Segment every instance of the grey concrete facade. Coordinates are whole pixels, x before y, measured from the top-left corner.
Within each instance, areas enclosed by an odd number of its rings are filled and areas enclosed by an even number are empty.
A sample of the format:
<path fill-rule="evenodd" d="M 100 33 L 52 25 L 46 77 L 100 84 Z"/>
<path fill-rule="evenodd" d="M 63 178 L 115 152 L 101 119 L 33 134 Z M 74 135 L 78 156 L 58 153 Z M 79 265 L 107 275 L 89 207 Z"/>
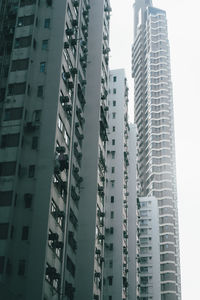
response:
<path fill-rule="evenodd" d="M 119 69 L 110 71 L 109 80 L 109 138 L 107 152 L 107 180 L 106 207 L 105 211 L 106 215 L 105 224 L 105 262 L 104 285 L 104 299 L 115 299 L 117 300 L 128 299 L 128 271 L 129 267 L 128 262 L 128 170 L 129 160 L 128 145 L 129 129 L 127 113 L 128 115 L 128 89 L 125 76 L 125 73 L 123 69 Z"/>
<path fill-rule="evenodd" d="M 84 136 L 84 125 L 88 129 L 89 108 L 85 109 L 85 103 L 91 99 L 88 86 L 93 78 L 88 75 L 86 80 L 86 70 L 94 68 L 97 61 L 99 72 L 96 79 L 99 83 L 99 102 L 106 89 L 106 82 L 108 59 L 108 26 L 103 33 L 103 15 L 108 25 L 110 11 L 107 1 L 92 2 L 92 11 L 90 20 L 90 8 L 89 1 L 66 1 L 62 0 L 57 3 L 51 0 L 42 1 L 30 0 L 13 1 L 7 0 L 0 3 L 0 30 L 2 41 L 0 52 L 0 119 L 1 123 L 0 170 L 0 293 L 4 300 L 21 299 L 25 300 L 74 299 L 75 281 L 78 274 L 77 260 L 78 234 L 80 215 L 82 211 L 81 203 L 84 178 L 87 183 L 87 177 L 83 170 L 85 163 L 81 160 L 86 151 L 83 144 Z M 96 36 L 89 32 L 98 18 L 101 29 L 101 45 L 97 53 L 90 51 L 90 62 L 88 50 L 96 43 Z M 90 119 L 100 131 L 99 119 L 98 115 L 98 127 L 95 119 Z M 101 65 L 103 60 L 105 65 L 102 72 Z M 101 143 L 100 136 L 96 146 Z M 101 84 L 104 78 L 105 88 Z M 90 298 L 93 299 L 93 291 Z"/>
<path fill-rule="evenodd" d="M 160 280 L 160 256 L 159 233 L 159 213 L 158 204 L 155 197 L 141 197 L 137 199 L 138 212 L 137 215 L 138 219 L 137 250 L 137 265 L 138 275 L 137 296 L 141 299 L 154 299 L 159 300 L 161 299 Z"/>
<path fill-rule="evenodd" d="M 137 125 L 138 133 L 138 172 L 141 189 L 140 196 L 155 196 L 158 202 L 159 209 L 160 239 L 160 251 L 161 259 L 160 266 L 161 288 L 161 300 L 172 300 L 181 299 L 180 272 L 179 245 L 178 219 L 176 185 L 175 154 L 172 87 L 171 78 L 169 44 L 167 30 L 167 25 L 166 12 L 152 6 L 152 1 L 136 0 L 134 6 L 134 38 L 132 64 L 132 68 L 135 85 L 135 121 Z"/>
<path fill-rule="evenodd" d="M 84 181 L 81 187 L 79 211 L 80 211 L 78 240 L 79 239 L 76 283 L 75 300 L 84 299 L 94 299 L 98 300 L 103 299 L 103 280 L 104 258 L 104 242 L 105 236 L 104 223 L 105 211 L 106 165 L 106 147 L 108 139 L 107 133 L 108 125 L 107 118 L 108 113 L 107 109 L 108 81 L 109 77 L 108 70 L 109 36 L 109 23 L 110 9 L 109 1 L 99 0 L 91 1 L 89 30 L 88 49 L 88 61 L 86 95 L 85 120 L 82 169 L 81 173 Z"/>
<path fill-rule="evenodd" d="M 128 259 L 129 257 L 128 264 L 128 300 L 136 300 L 136 295 L 137 285 L 136 276 L 137 272 L 136 271 L 137 266 L 136 265 L 136 258 L 137 254 L 136 250 L 137 248 L 136 244 L 137 228 L 136 207 L 137 207 L 136 203 L 137 193 L 136 186 L 137 188 L 136 179 L 136 173 L 137 167 L 136 162 L 137 154 L 136 156 L 137 134 L 136 125 L 131 123 L 129 125 L 130 129 L 129 134 L 129 148 L 128 146 L 129 154 L 128 179 L 128 223 Z"/>

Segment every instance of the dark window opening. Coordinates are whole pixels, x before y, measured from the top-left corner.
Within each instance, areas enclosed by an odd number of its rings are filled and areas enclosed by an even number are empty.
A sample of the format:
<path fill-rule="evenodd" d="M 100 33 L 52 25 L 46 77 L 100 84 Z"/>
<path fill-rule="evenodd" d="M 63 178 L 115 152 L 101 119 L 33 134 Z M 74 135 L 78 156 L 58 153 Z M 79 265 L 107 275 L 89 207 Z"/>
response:
<path fill-rule="evenodd" d="M 42 86 L 38 86 L 37 95 L 38 97 L 42 98 L 44 95 L 44 87 Z"/>
<path fill-rule="evenodd" d="M 0 191 L 0 207 L 9 206 L 11 206 L 12 202 L 13 191 Z"/>
<path fill-rule="evenodd" d="M 108 276 L 108 284 L 111 286 L 113 283 L 113 276 Z"/>
<path fill-rule="evenodd" d="M 31 208 L 32 204 L 33 196 L 32 194 L 27 193 L 25 194 L 24 195 L 24 202 L 25 208 Z"/>
<path fill-rule="evenodd" d="M 4 121 L 20 120 L 22 118 L 23 108 L 21 107 L 17 107 L 19 108 L 14 108 L 6 109 L 5 112 L 4 117 Z"/>
<path fill-rule="evenodd" d="M 0 164 L 0 176 L 11 176 L 15 174 L 16 166 L 16 162 L 3 162 L 1 163 Z"/>
<path fill-rule="evenodd" d="M 25 94 L 26 88 L 26 82 L 21 82 L 23 83 L 19 83 L 9 84 L 8 87 L 8 94 L 9 96 L 14 95 L 20 95 Z"/>
<path fill-rule="evenodd" d="M 18 19 L 17 26 L 19 27 L 31 25 L 34 23 L 34 15 L 28 15 L 30 16 L 26 16 L 20 17 Z"/>
<path fill-rule="evenodd" d="M 8 147 L 17 147 L 19 144 L 19 140 L 20 134 L 18 133 L 16 134 L 12 134 L 2 135 L 1 140 L 1 148 Z"/>
<path fill-rule="evenodd" d="M 0 274 L 3 274 L 4 270 L 5 260 L 5 256 L 0 256 Z"/>
<path fill-rule="evenodd" d="M 23 276 L 25 273 L 25 260 L 19 260 L 18 270 L 18 274 L 19 276 Z"/>
<path fill-rule="evenodd" d="M 71 274 L 74 278 L 75 276 L 75 266 L 73 262 L 72 261 L 68 255 L 67 258 L 67 269 Z"/>
<path fill-rule="evenodd" d="M 31 46 L 31 44 L 32 36 L 28 36 L 26 37 L 16 38 L 15 41 L 15 45 L 14 47 L 15 49 L 20 48 L 25 48 Z"/>
<path fill-rule="evenodd" d="M 50 19 L 48 18 L 47 17 L 44 21 L 44 28 L 50 28 Z"/>
<path fill-rule="evenodd" d="M 6 240 L 8 238 L 9 224 L 10 223 L 0 223 L 0 240 Z"/>
<path fill-rule="evenodd" d="M 38 137 L 36 136 L 35 135 L 32 139 L 32 149 L 34 150 L 38 149 Z"/>
<path fill-rule="evenodd" d="M 14 60 L 12 62 L 11 71 L 26 70 L 28 69 L 29 62 L 29 58 L 24 59 Z"/>
<path fill-rule="evenodd" d="M 23 226 L 22 230 L 22 234 L 21 239 L 24 240 L 28 240 L 29 232 L 29 227 L 27 226 Z"/>
<path fill-rule="evenodd" d="M 29 178 L 33 178 L 35 175 L 35 165 L 30 165 L 29 168 L 28 172 L 28 176 Z"/>
<path fill-rule="evenodd" d="M 20 4 L 20 8 L 21 7 L 28 5 L 31 5 L 36 3 L 36 0 L 21 0 Z"/>

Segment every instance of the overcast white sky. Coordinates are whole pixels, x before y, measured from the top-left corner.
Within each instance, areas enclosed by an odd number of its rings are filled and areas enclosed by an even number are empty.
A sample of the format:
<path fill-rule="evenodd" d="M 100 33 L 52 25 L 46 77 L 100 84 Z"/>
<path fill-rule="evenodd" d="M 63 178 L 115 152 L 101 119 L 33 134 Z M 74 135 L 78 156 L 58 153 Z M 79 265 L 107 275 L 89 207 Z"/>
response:
<path fill-rule="evenodd" d="M 153 0 L 153 6 L 166 10 L 168 21 L 168 28 L 171 53 L 171 64 L 174 95 L 175 131 L 176 139 L 177 175 L 178 191 L 181 258 L 182 288 L 182 300 L 196 300 L 200 299 L 199 287 L 200 283 L 200 261 L 199 257 L 200 249 L 200 194 L 198 188 L 200 184 L 200 127 L 199 123 L 200 119 L 200 94 L 199 90 L 200 84 L 200 18 L 199 14 L 200 8 L 200 0 Z M 112 8 L 111 19 L 111 44 L 110 65 L 111 69 L 120 68 L 125 68 L 130 90 L 130 102 L 133 102 L 133 82 L 131 78 L 131 47 L 133 39 L 133 12 L 132 7 L 134 0 L 110 0 Z M 133 120 L 133 105 L 130 108 L 130 119 Z"/>

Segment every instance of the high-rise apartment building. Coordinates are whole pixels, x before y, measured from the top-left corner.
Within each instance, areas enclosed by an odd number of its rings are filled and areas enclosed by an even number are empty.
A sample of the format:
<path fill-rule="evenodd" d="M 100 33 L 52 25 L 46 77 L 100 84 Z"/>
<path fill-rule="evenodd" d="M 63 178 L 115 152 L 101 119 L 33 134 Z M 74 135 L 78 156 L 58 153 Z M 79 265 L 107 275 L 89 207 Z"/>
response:
<path fill-rule="evenodd" d="M 138 213 L 137 240 L 137 254 L 136 258 L 137 264 L 137 289 L 136 294 L 139 299 L 160 299 L 160 256 L 159 233 L 159 216 L 158 203 L 155 197 L 151 196 L 152 197 L 143 197 L 137 198 Z"/>
<path fill-rule="evenodd" d="M 83 212 L 81 201 L 85 200 L 83 192 L 87 185 L 86 162 L 86 144 L 89 140 L 89 135 L 86 131 L 89 116 L 97 112 L 96 118 L 91 118 L 90 128 L 94 129 L 98 139 L 94 151 L 101 163 L 103 173 L 106 138 L 106 105 L 108 73 L 108 61 L 109 19 L 110 9 L 108 1 L 92 1 L 91 8 L 88 0 L 62 0 L 58 2 L 51 0 L 6 0 L 0 2 L 0 120 L 1 124 L 0 131 L 0 295 L 5 300 L 21 299 L 26 300 L 74 299 L 75 294 L 78 258 L 78 231 L 82 220 L 80 216 Z M 99 213 L 104 211 L 103 200 L 104 182 L 96 170 L 96 195 L 93 200 L 99 202 L 98 217 L 102 223 L 102 217 Z M 103 248 L 104 229 L 99 226 L 99 232 L 95 240 L 99 242 L 99 247 Z M 101 284 L 95 286 L 92 274 L 91 281 L 95 287 L 89 299 L 93 300 L 93 294 L 100 295 Z M 93 255 L 95 266 L 93 273 L 101 273 L 102 263 L 96 262 Z M 98 51 L 88 50 L 93 48 L 97 41 L 99 46 Z M 92 107 L 92 99 L 98 102 L 97 108 Z M 95 90 L 88 88 L 95 84 Z"/>
<path fill-rule="evenodd" d="M 171 76 L 170 71 L 170 58 L 167 25 L 166 12 L 160 9 L 153 7 L 151 0 L 136 0 L 134 6 L 134 39 L 132 64 L 132 73 L 134 78 L 135 100 L 135 121 L 138 131 L 138 173 L 141 186 L 141 196 L 155 196 L 158 202 L 159 212 L 160 261 L 160 269 L 161 291 L 160 299 L 170 300 L 181 299 L 180 275 L 178 219 L 175 165 L 175 155 L 173 113 L 173 106 Z"/>
<path fill-rule="evenodd" d="M 105 227 L 104 225 L 105 211 L 106 175 L 107 168 L 106 163 L 106 156 L 108 136 L 108 87 L 109 75 L 108 71 L 109 39 L 109 21 L 111 8 L 108 0 L 96 0 L 91 2 L 90 19 L 88 33 L 88 62 L 87 75 L 85 116 L 84 139 L 82 153 L 83 158 L 82 163 L 81 175 L 83 179 L 80 192 L 78 244 L 77 256 L 76 283 L 75 300 L 84 299 L 99 300 L 103 300 L 103 285 L 104 253 Z"/>
<path fill-rule="evenodd" d="M 129 132 L 128 149 L 129 155 L 128 178 L 128 194 L 129 192 L 128 199 L 128 300 L 136 300 L 137 278 L 137 272 L 136 274 L 137 262 L 136 258 L 137 256 L 137 246 L 136 242 L 137 236 L 137 212 L 136 214 L 137 208 L 137 183 L 136 170 L 137 146 L 136 148 L 137 142 L 137 132 L 135 124 L 129 123 L 129 128 L 130 128 Z"/>
<path fill-rule="evenodd" d="M 104 299 L 115 300 L 123 300 L 128 299 L 128 276 L 129 266 L 128 259 L 129 255 L 128 250 L 128 181 L 129 152 L 128 145 L 129 136 L 128 111 L 128 91 L 127 82 L 125 77 L 125 73 L 123 69 L 119 69 L 110 71 L 109 98 L 109 138 L 107 150 L 107 186 L 105 210 L 105 250 L 104 255 L 105 259 L 104 278 Z"/>

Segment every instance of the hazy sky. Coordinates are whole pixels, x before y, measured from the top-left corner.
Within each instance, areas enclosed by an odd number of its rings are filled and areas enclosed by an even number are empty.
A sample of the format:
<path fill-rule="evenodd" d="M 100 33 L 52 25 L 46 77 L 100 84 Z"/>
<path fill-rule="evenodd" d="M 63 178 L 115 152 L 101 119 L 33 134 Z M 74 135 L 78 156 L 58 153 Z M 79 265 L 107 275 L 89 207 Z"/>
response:
<path fill-rule="evenodd" d="M 200 299 L 199 287 L 200 273 L 200 258 L 198 257 L 200 252 L 200 194 L 197 186 L 200 185 L 200 95 L 199 89 L 200 85 L 200 17 L 199 13 L 200 9 L 200 0 L 153 0 L 154 6 L 163 9 L 167 11 L 169 37 L 171 52 L 171 63 L 174 98 L 175 132 L 176 137 L 177 177 L 179 209 L 180 242 L 181 250 L 182 295 L 182 300 L 196 300 Z M 133 33 L 133 11 L 132 7 L 134 0 L 110 0 L 112 8 L 111 19 L 111 44 L 110 65 L 112 69 L 119 68 L 125 68 L 130 90 L 129 100 L 133 103 L 133 82 L 131 78 L 131 49 Z M 129 118 L 133 121 L 133 106 L 130 106 Z"/>

